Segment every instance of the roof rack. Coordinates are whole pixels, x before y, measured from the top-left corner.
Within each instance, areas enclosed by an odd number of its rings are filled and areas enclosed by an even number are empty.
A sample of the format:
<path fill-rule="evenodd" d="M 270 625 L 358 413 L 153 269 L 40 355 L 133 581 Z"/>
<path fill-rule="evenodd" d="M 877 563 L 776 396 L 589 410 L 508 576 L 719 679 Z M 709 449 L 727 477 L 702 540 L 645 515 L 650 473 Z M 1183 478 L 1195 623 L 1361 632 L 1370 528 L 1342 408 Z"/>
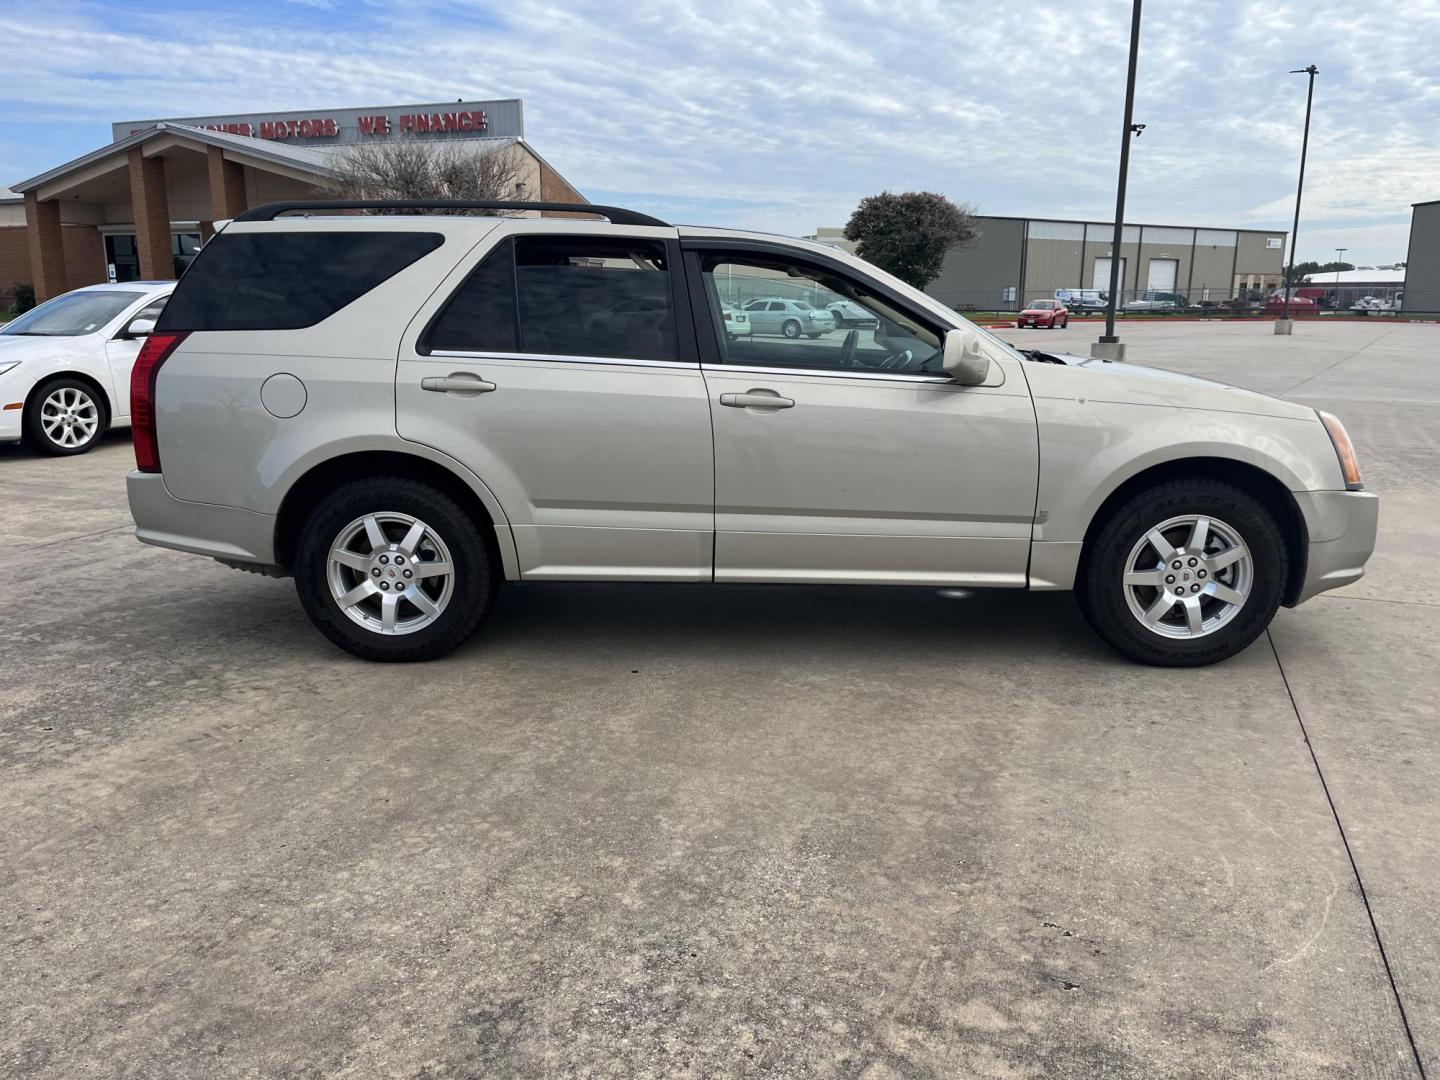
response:
<path fill-rule="evenodd" d="M 237 215 L 235 221 L 269 221 L 287 213 L 332 210 L 385 210 L 402 209 L 520 211 L 557 211 L 592 214 L 607 218 L 612 224 L 669 227 L 669 223 L 639 212 L 606 205 L 582 203 L 499 201 L 441 200 L 321 200 L 270 203 L 251 208 Z"/>

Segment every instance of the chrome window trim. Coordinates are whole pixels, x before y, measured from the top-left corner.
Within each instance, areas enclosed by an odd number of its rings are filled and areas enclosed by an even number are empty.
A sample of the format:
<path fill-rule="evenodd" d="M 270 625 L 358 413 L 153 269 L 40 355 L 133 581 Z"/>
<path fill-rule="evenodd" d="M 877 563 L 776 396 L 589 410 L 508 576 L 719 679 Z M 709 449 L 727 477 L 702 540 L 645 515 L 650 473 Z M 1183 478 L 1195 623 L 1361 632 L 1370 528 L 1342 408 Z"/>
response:
<path fill-rule="evenodd" d="M 793 375 L 813 376 L 870 381 L 902 381 L 931 384 L 955 384 L 949 376 L 924 373 L 853 371 L 848 370 L 790 367 L 775 367 L 723 364 L 702 364 L 706 371 L 718 373 L 738 372 L 748 374 Z"/>
<path fill-rule="evenodd" d="M 526 352 L 518 350 L 509 352 L 433 350 L 427 354 L 416 353 L 414 359 L 440 358 L 484 360 L 513 360 L 605 365 L 612 366 L 634 366 L 666 369 L 695 370 L 699 368 L 699 363 L 679 360 L 655 360 Z"/>

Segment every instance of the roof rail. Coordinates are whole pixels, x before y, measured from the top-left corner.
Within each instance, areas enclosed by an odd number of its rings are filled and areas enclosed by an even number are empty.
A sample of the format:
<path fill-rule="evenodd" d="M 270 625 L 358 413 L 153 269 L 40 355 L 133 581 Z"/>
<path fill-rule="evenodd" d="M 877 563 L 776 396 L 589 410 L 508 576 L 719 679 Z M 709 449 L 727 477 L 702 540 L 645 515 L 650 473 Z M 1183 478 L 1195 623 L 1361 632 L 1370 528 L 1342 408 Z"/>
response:
<path fill-rule="evenodd" d="M 445 200 L 320 200 L 315 201 L 275 202 L 253 207 L 235 216 L 234 221 L 269 221 L 287 213 L 332 210 L 387 210 L 404 209 L 522 211 L 557 211 L 592 214 L 607 218 L 612 224 L 669 227 L 669 223 L 639 212 L 600 204 L 551 202 Z"/>

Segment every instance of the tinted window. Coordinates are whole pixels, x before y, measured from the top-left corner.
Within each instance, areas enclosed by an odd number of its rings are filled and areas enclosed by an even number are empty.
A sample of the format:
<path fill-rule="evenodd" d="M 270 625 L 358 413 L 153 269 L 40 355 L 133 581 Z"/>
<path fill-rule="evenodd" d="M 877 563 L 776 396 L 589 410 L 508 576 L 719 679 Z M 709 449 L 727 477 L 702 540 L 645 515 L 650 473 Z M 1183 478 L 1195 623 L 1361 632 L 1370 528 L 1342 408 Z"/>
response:
<path fill-rule="evenodd" d="M 665 247 L 657 241 L 576 237 L 523 237 L 515 240 L 515 292 L 519 307 L 520 347 L 526 353 L 675 360 L 677 353 L 675 321 Z"/>
<path fill-rule="evenodd" d="M 505 240 L 481 262 L 446 304 L 426 335 L 421 351 L 510 352 L 518 349 L 518 337 L 515 300 L 512 241 Z"/>
<path fill-rule="evenodd" d="M 196 257 L 160 318 L 159 331 L 293 329 L 311 326 L 333 314 L 438 247 L 444 241 L 440 234 L 413 232 L 302 232 L 234 233 L 226 231 L 213 238 Z"/>

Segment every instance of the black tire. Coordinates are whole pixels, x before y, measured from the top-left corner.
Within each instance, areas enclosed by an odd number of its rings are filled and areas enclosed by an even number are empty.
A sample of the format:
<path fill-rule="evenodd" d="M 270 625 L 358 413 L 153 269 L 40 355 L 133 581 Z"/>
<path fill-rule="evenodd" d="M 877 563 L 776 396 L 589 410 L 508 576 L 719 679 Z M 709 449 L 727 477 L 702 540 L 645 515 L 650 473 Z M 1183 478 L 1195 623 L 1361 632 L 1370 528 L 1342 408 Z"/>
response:
<path fill-rule="evenodd" d="M 322 500 L 306 522 L 298 545 L 294 568 L 296 590 L 304 609 L 318 630 L 337 646 L 363 659 L 397 662 L 436 660 L 467 641 L 491 608 L 499 586 L 499 570 L 479 526 L 451 497 L 425 484 L 394 477 L 376 477 L 347 483 Z M 432 623 L 407 634 L 393 635 L 365 628 L 343 612 L 329 585 L 330 547 L 347 527 L 367 514 L 405 514 L 424 522 L 448 549 L 453 569 L 452 594 Z"/>
<path fill-rule="evenodd" d="M 51 456 L 72 456 L 88 452 L 97 444 L 109 426 L 109 409 L 104 394 L 84 380 L 71 376 L 58 376 L 43 383 L 31 395 L 24 411 L 22 422 L 25 443 L 36 452 Z M 74 445 L 66 445 L 46 432 L 43 413 L 46 403 L 57 391 L 82 395 L 94 410 L 95 426 L 89 437 Z"/>
<path fill-rule="evenodd" d="M 806 336 L 810 339 L 813 340 L 817 339 L 822 336 L 822 332 L 816 332 L 812 333 L 808 333 Z"/>
<path fill-rule="evenodd" d="M 1169 481 L 1132 497 L 1112 513 L 1087 545 L 1075 591 L 1083 615 L 1099 636 L 1124 656 L 1142 663 L 1171 667 L 1202 666 L 1224 660 L 1246 648 L 1266 629 L 1281 601 L 1290 561 L 1283 534 L 1273 514 L 1253 496 L 1225 482 L 1198 478 Z M 1205 515 L 1232 528 L 1250 551 L 1252 578 L 1248 594 L 1229 621 L 1201 637 L 1169 638 L 1146 627 L 1129 606 L 1123 577 L 1132 548 L 1152 529 L 1166 521 L 1187 515 Z"/>
<path fill-rule="evenodd" d="M 784 337 L 791 339 L 796 339 L 800 336 L 801 330 L 799 322 L 792 319 L 783 323 L 782 328 L 782 333 Z"/>

